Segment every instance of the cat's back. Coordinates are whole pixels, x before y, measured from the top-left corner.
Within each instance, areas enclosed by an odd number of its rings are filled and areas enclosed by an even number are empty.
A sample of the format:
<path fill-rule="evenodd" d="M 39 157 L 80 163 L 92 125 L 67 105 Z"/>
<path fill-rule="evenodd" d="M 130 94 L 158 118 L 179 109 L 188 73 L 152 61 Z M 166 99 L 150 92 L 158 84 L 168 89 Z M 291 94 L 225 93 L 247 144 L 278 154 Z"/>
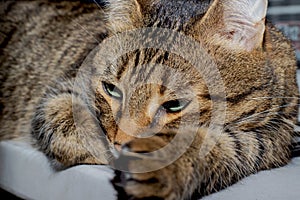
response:
<path fill-rule="evenodd" d="M 78 1 L 68 2 L 30 1 L 9 1 L 7 2 L 1 2 L 0 11 L 1 20 L 0 31 L 1 31 L 0 38 L 1 51 L 0 60 L 0 107 L 1 111 L 0 118 L 1 122 L 0 133 L 0 139 L 15 137 L 23 133 L 29 133 L 30 119 L 33 113 L 34 108 L 49 83 L 58 77 L 63 74 L 74 74 L 86 56 L 106 35 L 105 24 L 103 18 L 103 11 L 95 4 L 85 4 Z"/>

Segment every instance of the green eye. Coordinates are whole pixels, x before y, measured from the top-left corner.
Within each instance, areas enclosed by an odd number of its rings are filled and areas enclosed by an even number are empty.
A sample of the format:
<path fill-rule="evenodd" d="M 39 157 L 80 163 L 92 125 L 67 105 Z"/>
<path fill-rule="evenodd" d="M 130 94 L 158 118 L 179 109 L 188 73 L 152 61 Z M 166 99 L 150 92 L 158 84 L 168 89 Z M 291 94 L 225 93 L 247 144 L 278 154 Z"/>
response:
<path fill-rule="evenodd" d="M 115 85 L 104 82 L 103 83 L 103 87 L 106 93 L 110 96 L 117 99 L 122 99 L 123 95 L 120 89 L 118 89 Z"/>
<path fill-rule="evenodd" d="M 174 113 L 182 111 L 190 102 L 190 101 L 183 99 L 176 99 L 178 100 L 174 100 L 166 102 L 161 106 L 169 113 Z"/>

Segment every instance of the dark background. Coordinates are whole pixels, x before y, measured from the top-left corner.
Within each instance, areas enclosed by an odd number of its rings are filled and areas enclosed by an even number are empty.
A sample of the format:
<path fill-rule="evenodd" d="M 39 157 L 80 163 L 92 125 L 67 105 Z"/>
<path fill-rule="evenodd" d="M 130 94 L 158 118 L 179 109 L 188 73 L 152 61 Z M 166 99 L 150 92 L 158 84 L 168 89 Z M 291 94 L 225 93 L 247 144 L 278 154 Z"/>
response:
<path fill-rule="evenodd" d="M 298 62 L 298 68 L 300 68 L 300 0 L 269 0 L 269 2 L 268 19 L 274 24 L 291 40 L 294 47 L 296 51 L 296 54 Z"/>

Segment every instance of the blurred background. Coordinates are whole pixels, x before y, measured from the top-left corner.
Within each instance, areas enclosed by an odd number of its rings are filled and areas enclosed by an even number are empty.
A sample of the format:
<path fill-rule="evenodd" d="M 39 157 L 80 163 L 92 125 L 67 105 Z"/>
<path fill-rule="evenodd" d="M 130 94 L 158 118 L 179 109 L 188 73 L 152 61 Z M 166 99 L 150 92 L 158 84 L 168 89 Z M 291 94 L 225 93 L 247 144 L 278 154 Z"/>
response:
<path fill-rule="evenodd" d="M 298 62 L 298 68 L 300 68 L 300 0 L 269 0 L 268 19 L 277 27 L 291 40 L 294 47 L 296 51 L 296 54 Z"/>

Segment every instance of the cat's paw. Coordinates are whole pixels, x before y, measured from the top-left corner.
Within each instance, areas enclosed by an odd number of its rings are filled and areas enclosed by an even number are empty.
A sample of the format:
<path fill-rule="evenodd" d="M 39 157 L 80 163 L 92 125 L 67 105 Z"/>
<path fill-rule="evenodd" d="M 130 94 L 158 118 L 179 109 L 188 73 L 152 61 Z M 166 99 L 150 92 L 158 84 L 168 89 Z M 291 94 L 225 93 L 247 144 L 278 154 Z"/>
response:
<path fill-rule="evenodd" d="M 115 178 L 112 182 L 119 193 L 119 199 L 175 199 L 177 190 L 176 187 L 176 172 L 174 167 L 172 164 L 166 166 L 165 160 L 157 158 L 158 155 L 150 153 L 152 152 L 159 149 L 166 144 L 158 137 L 152 137 L 154 138 L 142 139 L 136 139 L 123 146 L 123 149 L 120 156 L 116 162 L 116 167 L 117 169 Z M 163 159 L 163 155 L 161 155 Z"/>

